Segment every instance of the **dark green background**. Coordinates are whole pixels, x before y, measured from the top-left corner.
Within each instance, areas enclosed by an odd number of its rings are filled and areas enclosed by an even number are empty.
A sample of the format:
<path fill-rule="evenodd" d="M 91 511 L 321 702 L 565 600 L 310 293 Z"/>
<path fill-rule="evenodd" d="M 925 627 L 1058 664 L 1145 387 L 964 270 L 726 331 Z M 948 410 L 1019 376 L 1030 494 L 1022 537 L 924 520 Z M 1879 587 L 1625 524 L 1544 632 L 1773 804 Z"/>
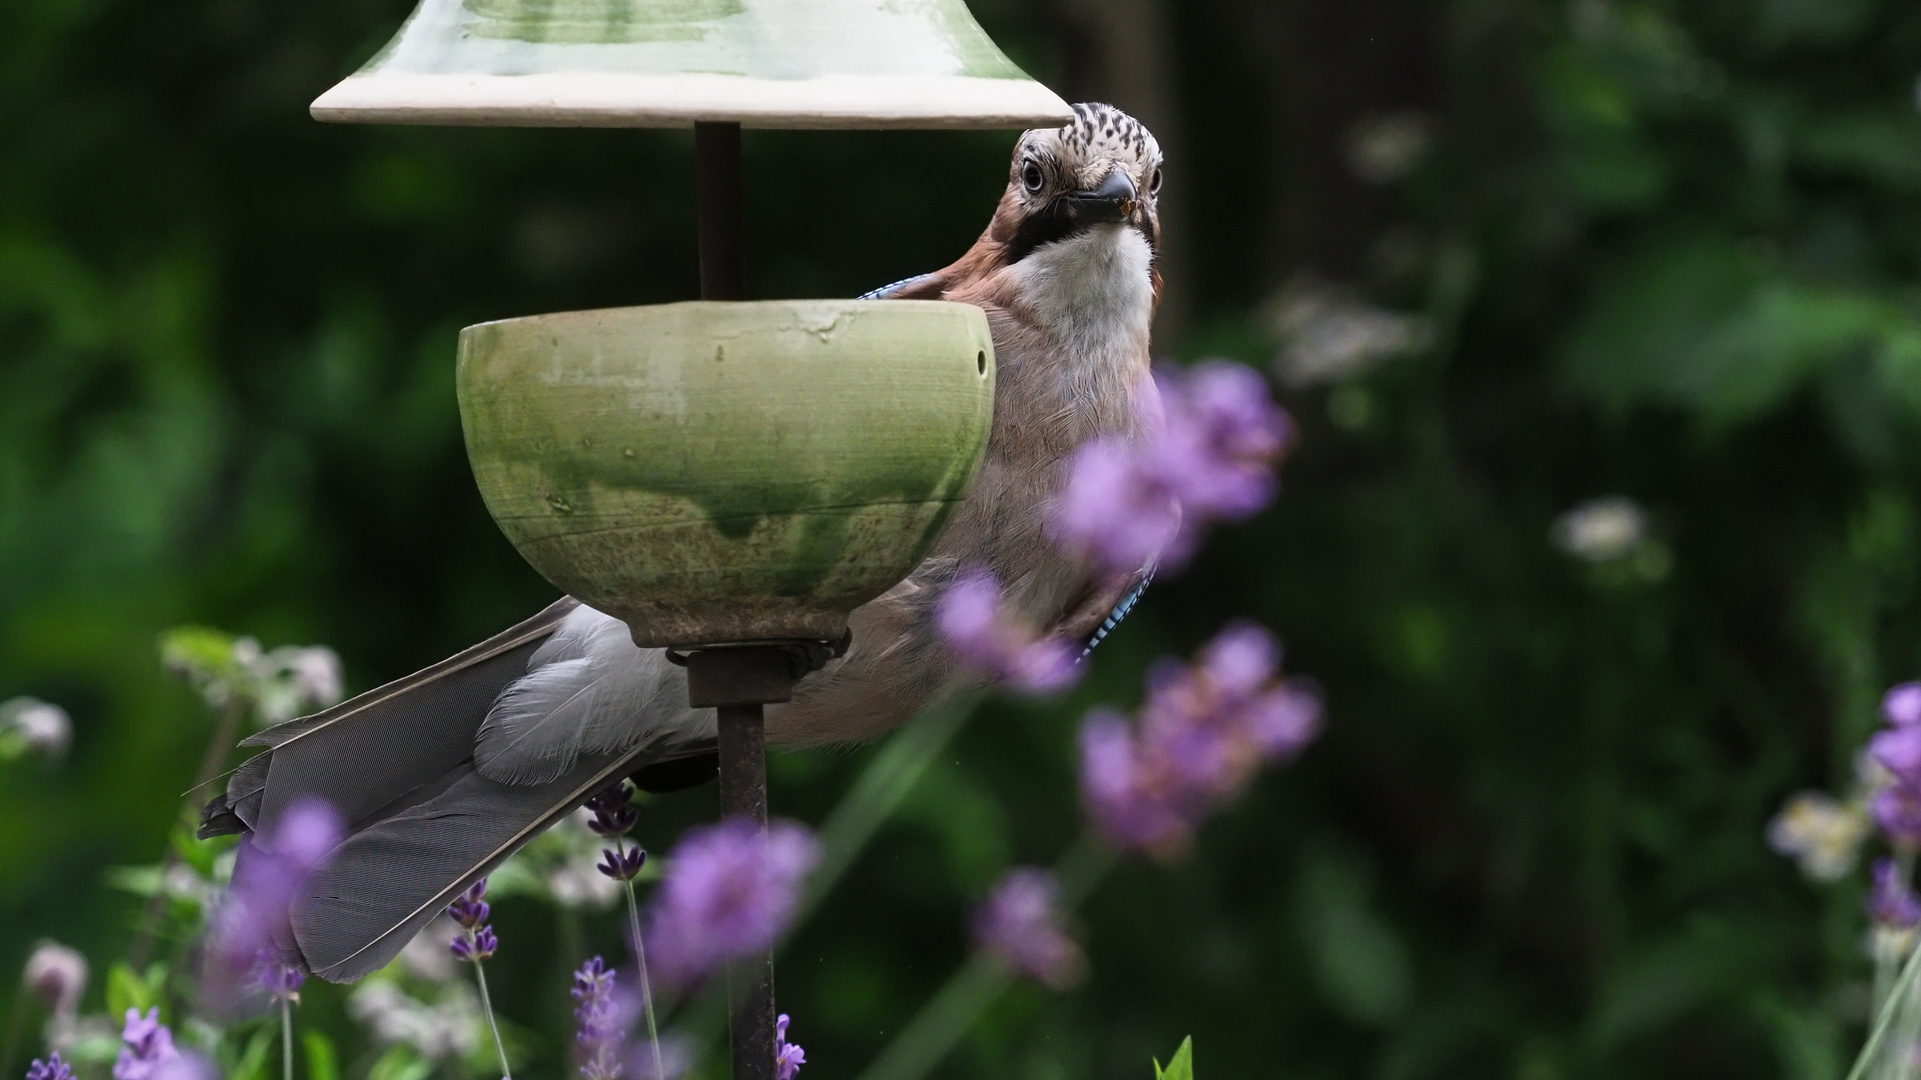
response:
<path fill-rule="evenodd" d="M 992 708 L 975 721 L 784 961 L 782 991 L 817 1080 L 853 1076 L 962 956 L 964 909 L 1009 861 L 1049 861 L 1075 831 L 1071 731 L 1089 701 L 1135 702 L 1147 659 L 1190 650 L 1231 615 L 1256 616 L 1289 641 L 1289 664 L 1326 688 L 1326 739 L 1208 826 L 1187 862 L 1124 867 L 1083 912 L 1094 978 L 1078 992 L 1014 994 L 944 1068 L 945 1077 L 1139 1077 L 1191 1032 L 1204 1077 L 1834 1077 L 1859 1035 L 1858 887 L 1819 890 L 1762 845 L 1763 822 L 1792 789 L 1842 783 L 1882 687 L 1921 669 L 1914 581 L 1921 422 L 1921 10 L 1894 0 L 1433 0 L 982 0 L 975 10 L 1018 61 L 1074 97 L 1107 97 L 1144 115 L 1167 144 L 1170 299 L 1158 351 L 1267 361 L 1259 304 L 1305 270 L 1440 322 L 1437 347 L 1361 377 L 1369 422 L 1336 428 L 1321 390 L 1286 395 L 1304 433 L 1280 503 L 1253 523 L 1221 531 L 1186 578 L 1157 586 L 1069 704 Z M 353 690 L 410 670 L 532 611 L 551 596 L 486 519 L 462 458 L 451 380 L 455 330 L 479 319 L 694 295 L 690 137 L 683 133 L 339 128 L 310 122 L 304 105 L 382 43 L 406 12 L 397 0 L 10 0 L 0 7 L 0 696 L 31 692 L 72 709 L 78 737 L 67 765 L 0 772 L 0 972 L 45 934 L 80 945 L 102 967 L 127 943 L 137 902 L 98 883 L 105 866 L 155 861 L 210 724 L 156 663 L 155 634 L 182 621 L 341 650 Z M 947 262 L 978 233 L 1002 184 L 1013 134 L 787 134 L 748 136 L 749 286 L 755 296 L 846 295 Z M 1655 584 L 1589 571 L 1549 545 L 1549 522 L 1578 501 L 1613 491 L 1643 501 L 1675 563 Z M 505 1011 L 550 1034 L 531 1076 L 558 1076 L 562 984 L 545 912 L 510 903 L 501 910 Z M 1407 109 L 1428 118 L 1435 148 L 1402 184 L 1368 186 L 1344 162 L 1354 124 Z M 802 754 L 776 763 L 776 806 L 817 822 L 868 756 L 863 752 Z M 701 792 L 675 797 L 645 828 L 653 846 L 710 809 Z M 337 996 L 315 991 L 308 1015 L 337 1018 Z"/>

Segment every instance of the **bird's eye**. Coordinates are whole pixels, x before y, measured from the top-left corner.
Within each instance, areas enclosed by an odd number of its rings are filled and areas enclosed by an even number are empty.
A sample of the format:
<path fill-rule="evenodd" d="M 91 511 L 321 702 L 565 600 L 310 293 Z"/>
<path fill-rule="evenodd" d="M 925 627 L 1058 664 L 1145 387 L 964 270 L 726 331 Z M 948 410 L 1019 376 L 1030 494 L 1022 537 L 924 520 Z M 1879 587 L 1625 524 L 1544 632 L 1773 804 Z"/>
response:
<path fill-rule="evenodd" d="M 1148 187 L 1148 192 L 1150 196 L 1157 196 L 1161 188 L 1163 180 L 1163 175 L 1160 167 L 1156 167 L 1151 176 Z"/>
<path fill-rule="evenodd" d="M 1026 190 L 1031 193 L 1038 193 L 1044 185 L 1044 175 L 1037 164 L 1030 162 L 1023 166 L 1021 173 L 1022 182 Z"/>

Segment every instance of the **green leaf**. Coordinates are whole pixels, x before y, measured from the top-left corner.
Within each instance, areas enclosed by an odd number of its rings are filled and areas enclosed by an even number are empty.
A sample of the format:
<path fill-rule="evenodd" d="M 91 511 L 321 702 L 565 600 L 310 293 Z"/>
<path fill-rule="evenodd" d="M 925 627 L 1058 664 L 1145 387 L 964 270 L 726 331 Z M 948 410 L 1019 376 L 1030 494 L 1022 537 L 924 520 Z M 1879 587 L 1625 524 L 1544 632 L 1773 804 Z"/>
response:
<path fill-rule="evenodd" d="M 232 635 L 211 628 L 196 626 L 183 626 L 169 629 L 161 634 L 159 644 L 163 666 L 197 681 L 222 677 L 232 672 L 235 639 Z"/>
<path fill-rule="evenodd" d="M 1747 246 L 1729 237 L 1685 236 L 1657 239 L 1598 275 L 1586 308 L 1563 343 L 1562 360 L 1570 383 L 1585 395 L 1617 411 L 1650 405 L 1678 406 L 1718 426 L 1747 421 L 1774 411 L 1814 379 L 1866 362 L 1875 373 L 1874 397 L 1921 403 L 1921 327 L 1897 294 L 1881 289 L 1806 279 L 1763 247 Z"/>
<path fill-rule="evenodd" d="M 106 1003 L 109 1016 L 117 1021 L 130 1008 L 142 1013 L 162 1003 L 167 971 L 165 964 L 152 964 L 144 976 L 135 972 L 124 961 L 113 965 L 108 974 L 106 989 Z"/>
<path fill-rule="evenodd" d="M 1184 1039 L 1167 1066 L 1163 1069 L 1158 1060 L 1154 1061 L 1157 1080 L 1193 1080 L 1192 1053 L 1192 1038 L 1190 1036 Z"/>
<path fill-rule="evenodd" d="M 338 1080 L 339 1073 L 337 1052 L 331 1039 L 321 1031 L 309 1030 L 303 1033 L 302 1042 L 304 1048 L 308 1080 Z"/>
<path fill-rule="evenodd" d="M 197 822 L 178 824 L 170 837 L 171 846 L 184 865 L 188 866 L 203 878 L 212 878 L 215 864 L 220 855 L 237 843 L 237 837 L 217 837 L 202 841 L 196 837 Z"/>
<path fill-rule="evenodd" d="M 1704 919 L 1663 940 L 1648 944 L 1622 959 L 1602 982 L 1587 1021 L 1586 1041 L 1595 1049 L 1605 1051 L 1680 1023 L 1703 1009 L 1741 999 L 1778 960 L 1781 947 L 1775 935 L 1762 923 L 1730 924 Z"/>
<path fill-rule="evenodd" d="M 226 1080 L 268 1080 L 269 1056 L 278 1038 L 278 1026 L 269 1024 L 256 1031 L 248 1040 L 239 1057 L 227 1071 Z"/>
<path fill-rule="evenodd" d="M 392 1047 L 377 1060 L 368 1072 L 367 1080 L 424 1080 L 433 1070 L 433 1064 L 423 1059 L 411 1048 L 403 1044 Z"/>
<path fill-rule="evenodd" d="M 1316 848 L 1305 856 L 1297 883 L 1296 914 L 1299 932 L 1312 960 L 1311 969 L 1324 1001 L 1340 1015 L 1360 1025 L 1388 1026 L 1406 1012 L 1414 997 L 1413 962 L 1408 948 L 1397 929 L 1372 903 L 1373 886 L 1365 864 L 1353 854 Z"/>
<path fill-rule="evenodd" d="M 1822 117 L 1809 123 L 1795 147 L 1801 159 L 1824 171 L 1843 174 L 1897 191 L 1921 191 L 1921 121 L 1917 121 L 1910 106 L 1897 110 L 1862 112 Z"/>
<path fill-rule="evenodd" d="M 109 887 L 144 897 L 150 896 L 159 890 L 162 878 L 162 867 L 158 864 L 148 866 L 110 867 L 102 873 L 102 882 Z"/>

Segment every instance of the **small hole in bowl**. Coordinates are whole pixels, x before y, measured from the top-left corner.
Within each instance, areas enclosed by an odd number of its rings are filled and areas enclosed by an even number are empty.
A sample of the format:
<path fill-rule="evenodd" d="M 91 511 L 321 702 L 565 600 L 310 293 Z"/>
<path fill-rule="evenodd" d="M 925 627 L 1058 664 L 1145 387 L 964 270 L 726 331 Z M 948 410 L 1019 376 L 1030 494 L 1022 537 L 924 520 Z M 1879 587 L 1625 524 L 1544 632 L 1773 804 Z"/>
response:
<path fill-rule="evenodd" d="M 977 370 L 981 375 L 985 375 L 986 365 L 986 358 L 984 350 L 977 351 Z"/>

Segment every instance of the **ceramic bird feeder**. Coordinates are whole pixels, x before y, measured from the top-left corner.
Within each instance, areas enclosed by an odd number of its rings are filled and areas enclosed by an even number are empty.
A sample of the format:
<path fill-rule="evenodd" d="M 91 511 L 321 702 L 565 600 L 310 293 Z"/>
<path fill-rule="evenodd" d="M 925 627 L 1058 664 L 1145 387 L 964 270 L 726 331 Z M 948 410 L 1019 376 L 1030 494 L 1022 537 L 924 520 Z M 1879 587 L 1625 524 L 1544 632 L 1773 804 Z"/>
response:
<path fill-rule="evenodd" d="M 422 0 L 396 36 L 362 68 L 312 103 L 320 121 L 504 126 L 695 127 L 702 301 L 536 316 L 480 324 L 462 331 L 456 384 L 469 455 L 490 513 L 523 556 L 553 584 L 626 622 L 637 643 L 685 655 L 691 705 L 716 708 L 722 813 L 767 820 L 762 705 L 787 700 L 795 680 L 846 644 L 847 615 L 906 576 L 936 540 L 982 458 L 992 413 L 993 349 L 984 315 L 973 306 L 936 302 L 824 300 L 747 303 L 741 276 L 740 128 L 1024 128 L 1068 123 L 1070 106 L 1019 70 L 980 29 L 962 0 Z M 772 954 L 733 970 L 732 1063 L 735 1080 L 773 1080 L 776 1071 Z"/>
<path fill-rule="evenodd" d="M 363 68 L 312 103 L 313 114 L 326 121 L 531 126 L 682 126 L 701 121 L 725 121 L 765 128 L 1013 128 L 1064 123 L 1071 114 L 1062 99 L 1021 72 L 980 29 L 962 0 L 423 0 L 396 37 Z"/>
<path fill-rule="evenodd" d="M 847 614 L 907 576 L 930 548 L 975 471 L 992 411 L 992 344 L 984 314 L 970 306 L 934 301 L 819 301 L 766 303 L 683 303 L 512 319 L 470 327 L 461 335 L 457 388 L 475 480 L 500 527 L 534 567 L 561 589 L 627 623 L 641 646 L 683 648 L 740 642 L 837 641 L 847 630 Z"/>

